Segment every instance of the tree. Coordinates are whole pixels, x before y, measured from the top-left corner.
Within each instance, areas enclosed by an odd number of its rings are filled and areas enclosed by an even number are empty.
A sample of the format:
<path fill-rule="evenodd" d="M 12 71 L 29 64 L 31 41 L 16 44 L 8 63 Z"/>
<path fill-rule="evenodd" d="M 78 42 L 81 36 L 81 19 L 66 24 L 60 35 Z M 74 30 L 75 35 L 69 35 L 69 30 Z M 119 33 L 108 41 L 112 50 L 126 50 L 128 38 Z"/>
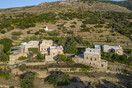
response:
<path fill-rule="evenodd" d="M 67 58 L 65 55 L 60 55 L 57 57 L 57 61 L 62 61 L 66 62 Z"/>
<path fill-rule="evenodd" d="M 8 59 L 8 54 L 7 56 L 4 52 L 0 52 L 0 62 L 3 61 L 1 62 L 6 62 Z"/>
<path fill-rule="evenodd" d="M 77 52 L 77 47 L 73 44 L 67 44 L 65 48 L 64 47 L 64 52 L 67 53 L 72 54 L 76 54 Z"/>
<path fill-rule="evenodd" d="M 78 35 L 78 36 L 75 37 L 75 39 L 80 45 L 83 41 L 83 38 L 82 37 Z"/>
<path fill-rule="evenodd" d="M 34 87 L 34 83 L 35 73 L 31 72 L 27 72 L 23 74 L 20 76 L 20 84 L 21 88 L 33 88 Z"/>
<path fill-rule="evenodd" d="M 38 51 L 36 59 L 37 58 L 39 60 L 44 60 L 44 56 L 39 52 Z"/>
<path fill-rule="evenodd" d="M 64 46 L 66 42 L 66 39 L 62 37 L 61 37 L 58 42 L 58 44 Z"/>
<path fill-rule="evenodd" d="M 52 72 L 51 75 L 50 75 L 44 80 L 50 84 L 52 84 L 56 86 L 68 85 L 70 82 L 70 78 L 68 74 L 61 72 Z"/>
<path fill-rule="evenodd" d="M 3 52 L 6 53 L 9 51 L 12 46 L 12 40 L 7 38 L 4 38 L 0 40 L 0 44 L 3 44 L 4 48 L 3 47 Z"/>

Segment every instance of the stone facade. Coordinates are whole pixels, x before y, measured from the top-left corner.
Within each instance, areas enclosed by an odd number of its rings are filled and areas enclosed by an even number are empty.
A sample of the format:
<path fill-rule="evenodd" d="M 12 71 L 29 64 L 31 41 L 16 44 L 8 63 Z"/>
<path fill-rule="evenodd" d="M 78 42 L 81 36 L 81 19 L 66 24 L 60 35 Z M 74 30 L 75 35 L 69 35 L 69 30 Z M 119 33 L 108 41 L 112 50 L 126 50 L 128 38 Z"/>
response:
<path fill-rule="evenodd" d="M 63 51 L 63 47 L 61 46 L 52 46 L 49 48 L 49 52 L 46 56 L 45 54 L 45 60 L 46 62 L 55 61 L 56 57 L 60 54 L 64 54 Z"/>
<path fill-rule="evenodd" d="M 102 52 L 110 53 L 111 52 L 116 54 L 123 55 L 123 50 L 121 46 L 119 45 L 120 46 L 115 46 L 103 45 L 104 46 L 98 45 L 94 45 L 94 48 L 99 49 L 101 49 Z"/>
<path fill-rule="evenodd" d="M 11 65 L 21 62 L 17 59 L 22 56 L 24 57 L 28 57 L 27 56 L 29 52 L 29 50 L 27 49 L 32 48 L 39 48 L 40 53 L 44 55 L 45 61 L 46 62 L 55 62 L 55 58 L 60 54 L 63 54 L 63 47 L 61 46 L 51 46 L 53 45 L 53 41 L 51 40 L 43 40 L 41 44 L 38 44 L 41 42 L 37 41 L 29 41 L 27 44 L 26 42 L 21 44 L 21 46 L 17 46 L 12 48 L 13 49 L 18 49 L 18 50 L 11 52 L 14 53 L 9 56 L 10 58 L 9 64 Z"/>
<path fill-rule="evenodd" d="M 40 48 L 41 55 L 42 54 L 48 54 L 49 48 L 53 45 L 53 41 L 51 40 L 43 40 L 42 43 L 41 43 L 39 48 Z"/>
<path fill-rule="evenodd" d="M 118 46 L 114 46 L 104 45 L 102 47 L 103 52 L 105 52 L 109 53 L 110 52 L 115 53 L 121 55 L 123 55 L 123 51 L 122 47 Z"/>
<path fill-rule="evenodd" d="M 78 56 L 72 59 L 77 63 L 88 65 L 101 70 L 107 70 L 107 68 L 108 62 L 106 60 L 102 60 L 101 58 L 100 49 L 90 48 L 86 48 L 85 53 L 84 51 L 83 57 L 79 56 L 81 57 Z"/>

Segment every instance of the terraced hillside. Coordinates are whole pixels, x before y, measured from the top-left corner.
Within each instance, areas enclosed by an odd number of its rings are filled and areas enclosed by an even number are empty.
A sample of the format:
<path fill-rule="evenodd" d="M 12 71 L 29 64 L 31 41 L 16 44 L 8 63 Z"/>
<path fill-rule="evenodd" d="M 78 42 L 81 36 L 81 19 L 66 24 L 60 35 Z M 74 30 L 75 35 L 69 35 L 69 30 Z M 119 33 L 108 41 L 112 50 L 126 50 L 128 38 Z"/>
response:
<path fill-rule="evenodd" d="M 5 38 L 9 38 L 13 40 L 14 45 L 18 45 L 22 42 L 28 41 L 31 40 L 40 40 L 48 38 L 49 39 L 53 39 L 53 37 L 61 38 L 60 37 L 76 36 L 80 35 L 83 39 L 83 41 L 86 41 L 90 43 L 90 45 L 97 44 L 101 44 L 101 45 L 105 44 L 112 45 L 120 45 L 124 48 L 128 49 L 132 49 L 132 39 L 131 41 L 132 36 L 131 32 L 132 24 L 132 15 L 131 11 L 124 7 L 120 7 L 120 6 L 107 3 L 95 2 L 91 3 L 85 2 L 77 2 L 73 1 L 75 2 L 54 2 L 48 3 L 46 2 L 41 4 L 37 6 L 33 6 L 27 7 L 17 8 L 5 9 L 0 11 L 1 19 L 0 23 L 1 30 L 0 39 Z M 54 29 L 53 33 L 56 32 L 60 34 L 53 36 L 49 35 L 49 32 L 40 32 L 40 30 L 39 29 L 44 27 L 47 26 L 51 29 Z M 78 47 L 86 47 L 86 46 L 82 44 L 78 44 Z M 15 31 L 21 32 L 20 35 L 13 33 Z"/>

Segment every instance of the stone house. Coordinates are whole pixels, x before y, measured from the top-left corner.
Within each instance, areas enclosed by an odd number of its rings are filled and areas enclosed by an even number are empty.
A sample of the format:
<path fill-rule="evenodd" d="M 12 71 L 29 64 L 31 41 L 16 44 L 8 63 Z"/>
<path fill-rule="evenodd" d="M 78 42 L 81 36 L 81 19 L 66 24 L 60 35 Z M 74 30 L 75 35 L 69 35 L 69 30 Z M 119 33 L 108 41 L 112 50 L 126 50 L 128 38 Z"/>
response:
<path fill-rule="evenodd" d="M 88 65 L 101 70 L 107 70 L 107 68 L 108 62 L 106 60 L 102 60 L 101 57 L 100 49 L 92 48 L 86 48 L 86 49 L 83 55 L 81 56 L 83 57 L 79 56 L 81 57 L 78 56 L 73 58 L 73 60 L 76 62 L 74 63 L 78 63 Z"/>
<path fill-rule="evenodd" d="M 53 63 L 59 54 L 64 54 L 63 51 L 63 47 L 61 46 L 52 46 L 49 48 L 49 52 L 46 56 L 45 54 L 45 61 L 48 62 L 49 62 L 53 61 Z"/>
<path fill-rule="evenodd" d="M 20 60 L 17 59 L 22 56 L 24 57 L 27 57 L 28 53 L 29 55 L 29 50 L 27 49 L 32 48 L 39 48 L 40 53 L 43 54 L 46 62 L 50 62 L 55 61 L 55 59 L 59 54 L 63 54 L 63 47 L 61 46 L 51 46 L 53 45 L 53 41 L 51 40 L 43 40 L 41 44 L 39 44 L 39 41 L 29 41 L 27 44 L 26 42 L 21 44 L 20 46 L 12 47 L 12 49 L 18 49 L 16 50 L 11 53 L 14 53 L 9 56 L 10 58 L 9 64 L 14 64 L 19 62 Z"/>
<path fill-rule="evenodd" d="M 44 54 L 48 54 L 49 48 L 53 45 L 53 41 L 51 40 L 43 40 L 39 47 L 39 49 L 41 53 L 41 54 L 46 55 Z"/>
<path fill-rule="evenodd" d="M 103 45 L 104 46 L 98 45 L 94 45 L 94 48 L 99 49 L 101 49 L 102 52 L 110 53 L 111 52 L 116 54 L 123 55 L 123 50 L 121 46 L 119 45 L 120 46 L 115 46 Z"/>
<path fill-rule="evenodd" d="M 21 62 L 18 60 L 18 58 L 24 56 L 22 57 L 27 57 L 28 53 L 29 53 L 28 49 L 31 48 L 38 48 L 39 42 L 40 41 L 29 41 L 28 43 L 24 42 L 26 43 L 21 43 L 21 45 L 20 46 L 12 47 L 12 49 L 18 49 L 12 52 L 14 54 L 9 55 L 10 60 L 9 63 L 10 65 Z"/>
<path fill-rule="evenodd" d="M 115 46 L 103 45 L 102 48 L 103 52 L 109 52 L 107 53 L 111 52 L 116 54 L 123 55 L 123 51 L 122 46 L 121 48 L 119 44 L 119 46 Z"/>

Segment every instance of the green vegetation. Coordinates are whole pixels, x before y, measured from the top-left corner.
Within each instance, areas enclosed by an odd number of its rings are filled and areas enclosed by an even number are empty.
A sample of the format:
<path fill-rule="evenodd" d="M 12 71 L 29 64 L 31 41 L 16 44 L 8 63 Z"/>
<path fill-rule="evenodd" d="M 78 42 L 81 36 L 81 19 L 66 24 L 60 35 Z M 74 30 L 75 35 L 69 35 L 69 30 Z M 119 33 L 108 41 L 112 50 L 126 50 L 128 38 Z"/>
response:
<path fill-rule="evenodd" d="M 26 58 L 28 57 L 24 57 L 22 56 L 17 59 L 22 60 L 28 59 Z"/>
<path fill-rule="evenodd" d="M 59 86 L 66 85 L 70 84 L 70 78 L 68 74 L 61 72 L 52 72 L 51 75 L 50 75 L 44 80 L 50 84 L 53 84 L 55 86 Z"/>
<path fill-rule="evenodd" d="M 129 65 L 132 65 L 131 61 L 129 61 L 128 57 L 125 55 L 121 55 L 110 53 L 102 53 L 101 56 L 102 59 L 112 62 L 116 62 Z"/>
<path fill-rule="evenodd" d="M 28 50 L 32 53 L 37 54 L 39 50 L 37 49 L 39 48 L 28 48 Z"/>
<path fill-rule="evenodd" d="M 5 30 L 1 30 L 0 32 L 3 34 L 7 33 L 6 32 Z"/>
<path fill-rule="evenodd" d="M 14 31 L 16 32 L 12 32 L 12 35 L 18 36 L 22 35 L 22 32 L 20 31 Z"/>
<path fill-rule="evenodd" d="M 105 24 L 106 22 L 108 23 L 107 27 L 110 28 L 111 28 L 115 31 L 119 32 L 119 33 L 128 37 L 132 40 L 132 35 L 131 37 L 132 29 L 131 31 L 132 26 L 132 22 L 128 21 L 128 20 L 132 19 L 132 13 L 115 12 L 101 12 L 97 11 L 95 12 L 87 11 L 79 10 L 75 12 L 73 11 L 65 13 L 60 13 L 59 15 L 61 19 L 66 20 L 71 20 L 75 18 L 80 19 L 84 20 L 83 21 L 83 25 L 80 27 L 84 28 L 80 31 L 85 32 L 89 31 L 87 32 L 89 32 L 91 28 L 87 28 L 86 25 L 89 24 Z M 99 27 L 103 27 L 100 25 L 96 26 Z"/>
<path fill-rule="evenodd" d="M 7 38 L 4 38 L 0 40 L 0 44 L 2 44 L 4 46 L 3 51 L 5 53 L 9 53 L 10 49 L 12 46 L 12 40 Z"/>
<path fill-rule="evenodd" d="M 76 42 L 74 37 L 69 37 L 67 40 L 66 44 L 64 48 L 64 52 L 67 53 L 72 54 L 76 54 L 77 52 Z"/>
<path fill-rule="evenodd" d="M 3 52 L 0 52 L 0 62 L 4 62 L 8 61 L 8 55 Z"/>
<path fill-rule="evenodd" d="M 11 78 L 9 75 L 9 71 L 4 70 L 3 72 L 1 68 L 0 69 L 0 77 L 5 78 L 3 79 L 7 80 Z"/>
<path fill-rule="evenodd" d="M 73 58 L 68 58 L 64 55 L 59 55 L 56 60 L 58 61 L 62 61 L 72 64 L 75 62 L 71 59 Z"/>
<path fill-rule="evenodd" d="M 26 70 L 26 65 L 21 65 L 20 67 L 19 65 L 19 70 L 22 71 L 22 72 Z"/>
<path fill-rule="evenodd" d="M 74 28 L 75 28 L 75 25 L 72 25 L 69 27 Z"/>
<path fill-rule="evenodd" d="M 59 36 L 60 34 L 60 33 L 56 31 L 51 31 L 53 32 L 48 32 L 48 35 L 51 36 Z"/>
<path fill-rule="evenodd" d="M 22 74 L 20 77 L 20 87 L 23 88 L 33 88 L 34 87 L 34 83 L 35 73 L 31 72 L 29 72 Z"/>
<path fill-rule="evenodd" d="M 38 60 L 44 60 L 44 56 L 39 52 L 38 51 L 36 58 Z"/>
<path fill-rule="evenodd" d="M 1 77 L 7 80 L 11 78 L 10 77 L 8 74 L 0 72 L 0 77 Z"/>
<path fill-rule="evenodd" d="M 104 26 L 99 24 L 94 26 L 96 28 L 102 28 Z"/>
<path fill-rule="evenodd" d="M 3 15 L 1 16 L 0 29 L 1 29 L 5 28 L 9 31 L 15 28 L 21 28 L 22 29 L 31 27 L 35 27 L 35 23 L 40 22 L 46 22 L 46 23 L 50 22 L 55 23 L 57 19 L 56 18 L 56 14 L 52 13 L 45 13 L 38 15 L 26 13 L 22 13 L 18 15 L 16 15 L 15 19 L 14 16 L 7 17 L 9 16 Z"/>
<path fill-rule="evenodd" d="M 117 2 L 113 1 L 103 1 L 101 2 L 114 4 L 125 7 L 130 10 L 132 10 L 132 0 L 128 0 L 124 1 Z"/>

